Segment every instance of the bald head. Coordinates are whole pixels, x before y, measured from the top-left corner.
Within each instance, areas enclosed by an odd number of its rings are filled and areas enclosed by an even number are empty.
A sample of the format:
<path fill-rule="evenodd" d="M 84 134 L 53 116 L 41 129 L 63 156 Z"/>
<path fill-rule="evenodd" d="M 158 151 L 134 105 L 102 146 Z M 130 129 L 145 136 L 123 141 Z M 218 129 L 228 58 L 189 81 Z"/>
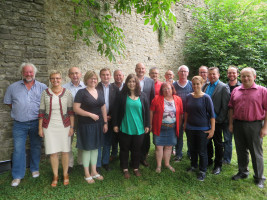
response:
<path fill-rule="evenodd" d="M 71 82 L 76 86 L 79 85 L 81 76 L 82 76 L 80 69 L 77 67 L 71 67 L 69 70 L 69 75 L 68 73 L 70 80 L 71 78 Z"/>
<path fill-rule="evenodd" d="M 138 78 L 139 79 L 141 79 L 139 80 L 143 79 L 146 72 L 145 65 L 143 63 L 140 63 L 136 64 L 136 66 L 135 71 Z"/>

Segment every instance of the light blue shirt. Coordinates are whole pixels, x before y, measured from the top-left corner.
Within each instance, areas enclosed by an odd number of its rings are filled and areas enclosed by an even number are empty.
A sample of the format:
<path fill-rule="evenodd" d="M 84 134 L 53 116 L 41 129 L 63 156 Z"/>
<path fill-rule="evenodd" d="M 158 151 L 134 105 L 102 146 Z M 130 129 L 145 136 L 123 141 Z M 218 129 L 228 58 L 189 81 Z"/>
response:
<path fill-rule="evenodd" d="M 41 96 L 42 92 L 48 87 L 46 85 L 35 80 L 34 84 L 33 85 L 30 90 L 28 90 L 23 81 L 23 79 L 12 84 L 8 87 L 4 97 L 4 104 L 11 104 L 12 106 L 11 113 L 11 117 L 15 120 L 21 122 L 26 122 L 28 121 L 37 120 L 39 111 Z"/>
<path fill-rule="evenodd" d="M 84 83 L 81 81 L 80 82 L 78 86 L 76 86 L 71 82 L 64 84 L 63 87 L 71 91 L 73 98 L 74 99 L 78 91 L 78 90 L 82 89 L 86 87 Z"/>
<path fill-rule="evenodd" d="M 211 84 L 210 82 L 205 92 L 207 94 L 211 97 L 212 97 L 212 95 L 219 81 L 219 78 L 215 83 Z"/>
<path fill-rule="evenodd" d="M 109 83 L 106 87 L 103 83 L 101 83 L 103 88 L 105 103 L 106 107 L 106 111 L 108 114 L 109 110 Z"/>
<path fill-rule="evenodd" d="M 205 92 L 207 94 L 212 98 L 212 95 L 219 81 L 219 78 L 215 83 L 211 84 L 210 82 Z M 215 112 L 215 114 L 215 119 L 217 116 Z"/>

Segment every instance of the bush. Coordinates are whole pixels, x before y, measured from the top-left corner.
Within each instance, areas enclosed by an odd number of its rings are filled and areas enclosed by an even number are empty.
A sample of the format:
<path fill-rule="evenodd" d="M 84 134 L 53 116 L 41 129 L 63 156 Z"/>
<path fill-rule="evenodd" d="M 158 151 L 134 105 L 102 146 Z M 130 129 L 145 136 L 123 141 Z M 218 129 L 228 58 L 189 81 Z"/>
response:
<path fill-rule="evenodd" d="M 226 71 L 229 65 L 235 65 L 240 67 L 240 69 L 247 66 L 253 67 L 257 72 L 257 83 L 265 86 L 267 85 L 266 60 L 267 51 L 266 46 L 266 3 L 259 0 L 253 1 L 244 0 L 240 1 L 236 0 L 207 0 L 205 8 L 195 8 L 194 15 L 196 22 L 191 33 L 187 33 L 187 39 L 185 43 L 184 54 L 186 63 L 196 75 L 198 70 L 201 65 L 205 65 L 210 67 L 215 66 L 219 67 L 221 74 L 221 80 L 225 82 L 227 81 Z"/>

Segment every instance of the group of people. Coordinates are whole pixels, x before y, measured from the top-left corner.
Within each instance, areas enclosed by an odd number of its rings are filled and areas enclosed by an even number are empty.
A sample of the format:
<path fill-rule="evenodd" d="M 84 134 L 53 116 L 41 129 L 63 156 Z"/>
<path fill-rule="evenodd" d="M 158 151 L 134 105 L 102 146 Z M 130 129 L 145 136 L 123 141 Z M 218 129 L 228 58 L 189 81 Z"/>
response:
<path fill-rule="evenodd" d="M 59 154 L 60 152 L 63 170 L 63 185 L 69 185 L 69 176 L 74 164 L 72 149 L 73 136 L 76 132 L 78 153 L 77 162 L 84 167 L 84 180 L 90 184 L 105 178 L 101 175 L 101 169 L 111 170 L 109 163 L 119 155 L 120 165 L 125 179 L 130 179 L 129 165 L 132 169 L 135 176 L 141 176 L 139 165 L 149 166 L 147 159 L 150 147 L 150 132 L 152 132 L 156 158 L 156 173 L 161 173 L 163 159 L 165 168 L 175 173 L 175 169 L 170 165 L 171 153 L 175 152 L 174 162 L 180 162 L 183 157 L 183 133 L 186 133 L 188 150 L 187 155 L 191 160 L 191 165 L 187 171 L 197 173 L 197 179 L 201 181 L 205 179 L 208 166 L 213 166 L 212 173 L 216 175 L 221 173 L 223 163 L 230 164 L 232 156 L 232 134 L 234 135 L 238 161 L 238 173 L 231 178 L 235 180 L 247 178 L 249 174 L 248 165 L 250 152 L 253 166 L 255 183 L 258 187 L 263 188 L 265 179 L 263 173 L 264 167 L 263 158 L 262 139 L 267 133 L 267 92 L 266 88 L 255 84 L 256 72 L 253 68 L 248 67 L 241 70 L 241 83 L 237 80 L 239 73 L 238 68 L 234 66 L 229 66 L 227 74 L 229 81 L 226 85 L 219 80 L 220 75 L 218 67 L 212 67 L 200 66 L 198 75 L 188 81 L 189 68 L 183 65 L 178 68 L 178 80 L 174 82 L 174 73 L 169 69 L 165 74 L 165 82 L 159 81 L 159 69 L 154 67 L 149 70 L 150 78 L 145 76 L 146 68 L 144 64 L 138 63 L 135 68 L 135 74 L 129 74 L 124 83 L 124 73 L 118 69 L 113 72 L 114 83 L 110 82 L 112 75 L 110 68 L 104 68 L 100 70 L 99 76 L 93 71 L 87 71 L 82 82 L 80 69 L 76 67 L 71 67 L 68 72 L 70 82 L 62 85 L 62 74 L 58 71 L 52 70 L 49 76 L 50 88 L 34 79 L 38 69 L 31 63 L 24 63 L 19 67 L 23 79 L 10 85 L 7 89 L 3 102 L 11 107 L 11 116 L 14 120 L 13 125 L 13 131 L 14 151 L 12 159 L 12 186 L 18 186 L 25 175 L 26 165 L 25 144 L 28 134 L 30 139 L 30 168 L 33 178 L 39 177 L 39 165 L 41 153 L 41 143 L 43 137 L 45 146 L 45 153 L 49 155 L 53 174 L 52 187 L 56 187 L 58 183 Z"/>

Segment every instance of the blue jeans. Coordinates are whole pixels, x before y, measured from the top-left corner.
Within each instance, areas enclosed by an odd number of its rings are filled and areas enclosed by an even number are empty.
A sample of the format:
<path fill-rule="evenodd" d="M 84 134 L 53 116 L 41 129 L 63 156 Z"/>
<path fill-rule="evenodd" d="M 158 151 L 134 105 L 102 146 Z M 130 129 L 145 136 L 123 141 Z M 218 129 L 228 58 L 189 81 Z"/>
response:
<path fill-rule="evenodd" d="M 108 131 L 104 134 L 104 143 L 103 150 L 101 146 L 98 150 L 98 152 L 97 167 L 101 167 L 103 163 L 103 165 L 105 165 L 109 164 L 110 152 L 111 147 L 112 143 L 113 130 L 109 127 Z"/>
<path fill-rule="evenodd" d="M 224 156 L 223 158 L 225 162 L 229 163 L 231 162 L 232 154 L 232 132 L 231 134 L 228 127 L 228 123 L 223 125 L 223 129 L 224 143 L 223 142 L 224 146 Z"/>
<path fill-rule="evenodd" d="M 191 167 L 197 168 L 198 166 L 198 157 L 199 159 L 199 170 L 202 172 L 206 172 L 207 170 L 208 161 L 207 148 L 208 139 L 207 138 L 208 134 L 200 130 L 187 130 L 188 135 L 188 139 L 190 142 L 191 163 Z"/>
<path fill-rule="evenodd" d="M 42 140 L 38 133 L 38 120 L 34 120 L 32 121 L 26 122 L 22 122 L 14 121 L 13 126 L 13 136 L 14 150 L 12 158 L 12 175 L 13 179 L 20 179 L 24 178 L 26 169 L 26 152 L 25 154 L 26 148 L 26 140 L 28 135 L 29 135 L 30 143 L 30 171 L 32 172 L 39 171 L 39 165 L 41 153 L 41 142 Z"/>
<path fill-rule="evenodd" d="M 183 119 L 182 124 L 179 130 L 179 137 L 177 137 L 176 152 L 176 157 L 178 158 L 182 158 L 183 154 L 182 152 L 183 146 L 183 125 L 184 121 Z M 187 156 L 190 157 L 190 142 L 187 138 L 187 148 L 188 146 Z M 187 133 L 186 134 L 187 136 Z M 188 136 L 187 137 L 188 139 Z"/>

